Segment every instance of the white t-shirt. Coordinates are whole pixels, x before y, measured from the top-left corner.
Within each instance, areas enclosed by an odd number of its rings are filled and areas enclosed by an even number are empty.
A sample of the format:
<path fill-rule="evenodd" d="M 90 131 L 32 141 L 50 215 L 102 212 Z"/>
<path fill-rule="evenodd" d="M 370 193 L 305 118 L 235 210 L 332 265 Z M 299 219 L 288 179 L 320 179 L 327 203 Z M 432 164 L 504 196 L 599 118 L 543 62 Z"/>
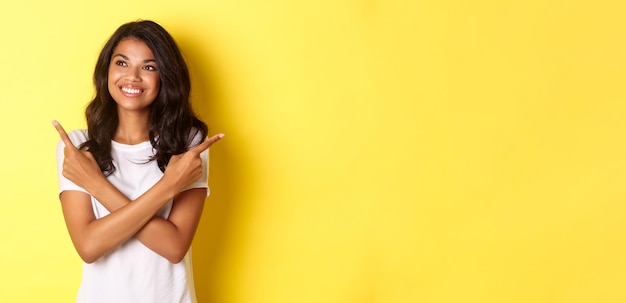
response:
<path fill-rule="evenodd" d="M 125 303 L 155 303 L 159 302 L 168 303 L 176 302 L 187 303 L 195 302 L 190 251 L 182 262 L 174 264 L 151 250 L 133 237 L 114 250 L 90 264 L 84 262 L 82 279 L 77 298 L 77 303 Z M 116 170 L 106 179 L 131 200 L 135 200 L 154 185 L 163 175 L 155 161 L 148 162 L 154 151 L 149 141 L 133 145 L 122 144 L 112 141 L 112 157 Z M 62 176 L 62 166 L 64 159 L 64 143 L 60 140 L 57 149 L 57 163 L 60 193 L 67 190 L 75 190 L 88 193 L 83 189 Z M 208 188 L 208 150 L 200 154 L 203 161 L 203 176 L 187 188 Z M 88 139 L 86 130 L 76 130 L 68 134 L 74 145 L 78 146 Z M 108 215 L 109 211 L 95 198 L 91 197 L 94 214 L 97 219 Z M 172 207 L 171 199 L 156 213 L 167 220 Z M 195 138 L 196 143 L 202 138 Z"/>

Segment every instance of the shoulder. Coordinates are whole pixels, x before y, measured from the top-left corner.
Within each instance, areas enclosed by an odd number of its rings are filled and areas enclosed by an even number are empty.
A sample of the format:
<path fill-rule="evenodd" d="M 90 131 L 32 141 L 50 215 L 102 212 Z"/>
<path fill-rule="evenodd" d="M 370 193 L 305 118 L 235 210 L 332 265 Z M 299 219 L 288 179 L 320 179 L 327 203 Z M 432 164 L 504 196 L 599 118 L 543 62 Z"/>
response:
<path fill-rule="evenodd" d="M 206 134 L 203 134 L 201 130 L 193 127 L 188 135 L 188 139 L 187 142 L 189 142 L 190 143 L 188 147 L 189 148 L 190 148 L 194 147 L 203 142 L 206 138 Z"/>

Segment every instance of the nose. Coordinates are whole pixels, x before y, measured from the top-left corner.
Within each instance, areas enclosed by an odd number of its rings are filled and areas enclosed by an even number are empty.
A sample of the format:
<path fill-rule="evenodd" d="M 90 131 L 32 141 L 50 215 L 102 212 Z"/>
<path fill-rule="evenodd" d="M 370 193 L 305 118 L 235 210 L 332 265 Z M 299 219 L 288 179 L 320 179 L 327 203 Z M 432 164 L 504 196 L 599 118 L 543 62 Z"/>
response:
<path fill-rule="evenodd" d="M 140 70 L 139 68 L 132 68 L 127 70 L 127 76 L 131 81 L 136 82 L 141 81 Z"/>

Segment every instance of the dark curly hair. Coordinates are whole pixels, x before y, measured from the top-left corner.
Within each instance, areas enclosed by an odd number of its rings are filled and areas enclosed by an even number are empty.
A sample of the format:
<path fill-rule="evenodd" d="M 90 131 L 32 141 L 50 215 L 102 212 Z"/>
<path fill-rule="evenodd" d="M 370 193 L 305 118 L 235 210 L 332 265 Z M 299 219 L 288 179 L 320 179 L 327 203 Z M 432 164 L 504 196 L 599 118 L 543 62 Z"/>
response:
<path fill-rule="evenodd" d="M 108 91 L 108 70 L 113 51 L 120 41 L 130 38 L 137 39 L 145 43 L 153 53 L 160 72 L 160 89 L 157 97 L 151 105 L 149 121 L 149 140 L 156 151 L 153 157 L 147 161 L 157 161 L 160 170 L 164 172 L 172 156 L 186 152 L 192 143 L 193 139 L 199 136 L 204 139 L 208 133 L 207 125 L 194 114 L 189 98 L 191 86 L 188 68 L 175 41 L 165 29 L 153 21 L 143 20 L 124 24 L 119 27 L 105 44 L 97 60 L 93 79 L 96 91 L 95 97 L 88 105 L 85 112 L 88 129 L 89 139 L 80 146 L 82 150 L 87 150 L 92 153 L 103 173 L 108 176 L 115 171 L 111 154 L 111 143 L 117 128 L 119 119 L 116 104 Z"/>

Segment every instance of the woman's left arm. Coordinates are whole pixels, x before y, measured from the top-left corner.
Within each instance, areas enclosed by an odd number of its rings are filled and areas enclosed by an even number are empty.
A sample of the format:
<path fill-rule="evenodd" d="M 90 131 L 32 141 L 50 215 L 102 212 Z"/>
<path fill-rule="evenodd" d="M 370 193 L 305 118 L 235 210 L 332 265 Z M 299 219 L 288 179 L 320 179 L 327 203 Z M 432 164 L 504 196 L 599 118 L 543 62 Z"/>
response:
<path fill-rule="evenodd" d="M 174 197 L 172 207 L 168 219 L 155 216 L 141 229 L 134 235 L 137 239 L 153 251 L 166 258 L 173 263 L 178 263 L 184 258 L 190 246 L 201 216 L 207 194 L 207 188 L 192 188 L 183 191 Z M 82 178 L 77 184 L 85 189 L 112 213 L 132 201 L 128 198 L 115 187 L 103 176 L 94 178 L 92 174 L 92 178 Z M 68 161 L 68 166 L 72 166 L 81 161 Z"/>
<path fill-rule="evenodd" d="M 175 197 L 171 211 L 167 220 L 156 216 L 150 221 L 136 234 L 136 238 L 148 247 L 160 255 L 166 258 L 173 263 L 177 263 L 181 261 L 188 251 L 191 244 L 199 223 L 207 194 L 207 188 L 193 188 L 182 192 Z"/>
<path fill-rule="evenodd" d="M 181 192 L 173 198 L 173 204 L 168 219 L 155 216 L 141 229 L 135 235 L 136 239 L 158 254 L 166 258 L 173 263 L 178 263 L 183 259 L 189 249 L 199 223 L 207 194 L 207 188 L 191 188 Z M 98 169 L 98 171 L 81 177 L 69 174 L 71 181 L 84 188 L 106 208 L 112 213 L 132 201 L 107 180 Z M 66 168 L 74 172 L 81 161 L 77 159 L 71 159 L 64 167 L 64 174 Z M 88 152 L 83 153 L 89 158 Z"/>
<path fill-rule="evenodd" d="M 192 188 L 183 191 L 174 197 L 171 211 L 168 220 L 155 216 L 134 235 L 137 239 L 152 250 L 174 263 L 180 262 L 184 257 L 189 249 L 200 219 L 207 194 L 207 188 Z M 95 160 L 89 152 L 77 150 L 72 144 L 60 124 L 54 123 L 62 139 L 66 143 L 65 150 L 65 157 L 63 167 L 63 175 L 70 180 L 86 190 L 93 196 L 106 208 L 112 213 L 132 201 L 128 198 L 109 182 L 99 169 Z M 206 140 L 214 142 L 220 139 L 223 135 L 219 134 Z M 181 155 L 173 156 L 173 160 Z"/>

